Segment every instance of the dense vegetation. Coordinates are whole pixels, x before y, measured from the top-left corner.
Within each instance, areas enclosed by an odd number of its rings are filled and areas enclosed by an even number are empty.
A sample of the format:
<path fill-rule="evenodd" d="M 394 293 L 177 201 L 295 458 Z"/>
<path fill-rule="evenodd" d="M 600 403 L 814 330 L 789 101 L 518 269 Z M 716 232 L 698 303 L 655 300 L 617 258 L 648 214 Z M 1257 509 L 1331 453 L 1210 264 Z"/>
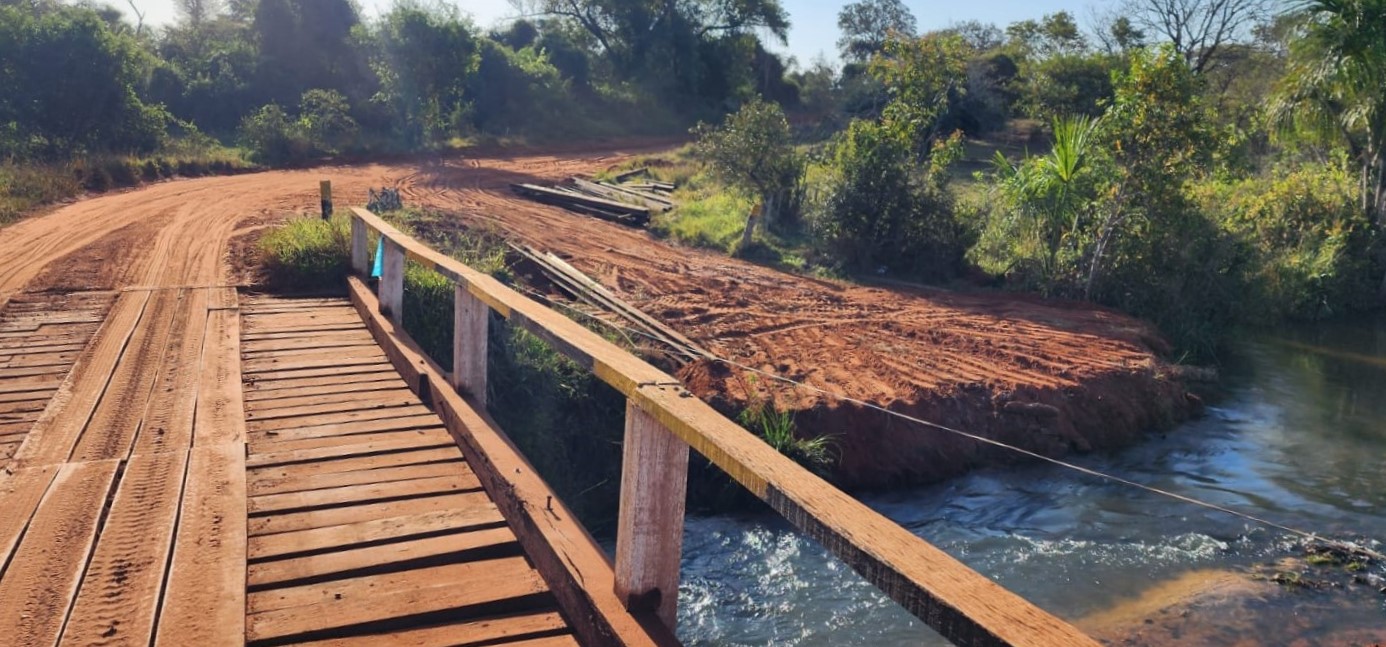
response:
<path fill-rule="evenodd" d="M 308 162 L 326 157 L 440 148 L 488 137 L 548 138 L 683 131 L 694 122 L 696 144 L 670 172 L 682 174 L 686 207 L 656 223 L 657 232 L 753 258 L 840 275 L 886 275 L 926 282 L 971 281 L 1115 306 L 1157 322 L 1181 349 L 1206 359 L 1237 322 L 1326 317 L 1381 305 L 1386 282 L 1386 0 L 1305 0 L 1287 6 L 1267 0 L 1127 0 L 1082 24 L 1066 11 L 1000 26 L 969 22 L 925 34 L 901 0 L 859 0 L 840 11 L 840 65 L 821 60 L 805 66 L 767 51 L 765 39 L 784 41 L 791 20 L 777 0 L 536 0 L 522 19 L 484 30 L 447 4 L 400 0 L 381 15 L 366 19 L 351 0 L 178 0 L 180 20 L 157 30 L 131 22 L 110 6 L 39 0 L 0 0 L 0 193 L 0 222 L 72 193 L 170 177 Z"/>
<path fill-rule="evenodd" d="M 974 23 L 916 36 L 914 19 L 898 0 L 863 0 L 841 10 L 843 69 L 820 67 L 796 73 L 804 101 L 797 109 L 752 102 L 717 126 L 699 126 L 691 154 L 705 166 L 690 173 L 683 209 L 656 222 L 656 229 L 690 243 L 738 250 L 750 204 L 772 205 L 754 248 L 760 256 L 791 266 L 848 275 L 883 274 L 939 284 L 971 278 L 1012 289 L 1115 306 L 1158 323 L 1185 357 L 1209 360 L 1237 324 L 1332 316 L 1381 307 L 1386 288 L 1386 3 L 1381 0 L 1311 0 L 1277 13 L 1274 3 L 1131 0 L 1085 34 L 1065 11 L 1001 28 Z M 769 149 L 783 162 L 769 190 L 742 162 Z M 788 122 L 806 111 L 821 122 L 791 140 Z"/>

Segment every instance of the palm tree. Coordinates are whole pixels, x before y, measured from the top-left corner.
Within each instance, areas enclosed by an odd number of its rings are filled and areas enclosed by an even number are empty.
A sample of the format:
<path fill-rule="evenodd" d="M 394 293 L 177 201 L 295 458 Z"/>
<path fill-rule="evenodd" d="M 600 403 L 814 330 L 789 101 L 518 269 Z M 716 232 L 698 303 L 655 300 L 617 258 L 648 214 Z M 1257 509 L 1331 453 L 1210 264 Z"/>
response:
<path fill-rule="evenodd" d="M 1306 0 L 1299 10 L 1302 17 L 1301 36 L 1292 46 L 1290 65 L 1273 108 L 1273 114 L 1283 127 L 1304 129 L 1319 136 L 1344 143 L 1359 172 L 1361 207 L 1370 222 L 1386 234 L 1386 0 Z M 1386 299 L 1386 277 L 1382 277 L 1381 294 Z"/>

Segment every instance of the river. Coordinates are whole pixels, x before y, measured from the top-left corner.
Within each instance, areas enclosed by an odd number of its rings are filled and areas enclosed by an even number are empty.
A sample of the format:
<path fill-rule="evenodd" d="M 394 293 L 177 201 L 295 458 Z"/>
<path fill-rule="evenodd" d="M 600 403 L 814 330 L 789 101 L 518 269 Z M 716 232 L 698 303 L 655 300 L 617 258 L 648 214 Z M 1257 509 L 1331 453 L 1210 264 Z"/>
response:
<path fill-rule="evenodd" d="M 1369 644 L 1386 640 L 1386 595 L 1354 582 L 1343 568 L 1282 561 L 1300 555 L 1288 533 L 1044 464 L 985 470 L 936 486 L 865 497 L 868 505 L 1043 608 L 1107 640 L 1131 644 Z M 1386 539 L 1386 321 L 1318 324 L 1248 337 L 1232 350 L 1217 394 L 1203 417 L 1125 451 L 1073 458 L 1080 465 L 1262 516 L 1282 524 L 1340 538 L 1361 538 L 1380 552 Z M 686 524 L 679 635 L 691 645 L 898 645 L 943 644 L 939 638 L 815 544 L 772 516 L 691 517 Z M 1266 578 L 1297 566 L 1324 588 L 1275 584 Z"/>

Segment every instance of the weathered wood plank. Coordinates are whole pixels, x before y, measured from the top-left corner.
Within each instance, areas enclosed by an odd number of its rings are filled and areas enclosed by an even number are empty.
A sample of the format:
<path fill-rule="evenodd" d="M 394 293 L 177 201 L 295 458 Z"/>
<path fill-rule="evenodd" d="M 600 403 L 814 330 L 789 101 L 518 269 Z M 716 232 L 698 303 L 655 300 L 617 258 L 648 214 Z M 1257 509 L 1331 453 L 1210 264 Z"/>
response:
<path fill-rule="evenodd" d="M 4 514 L 0 514 L 0 564 L 7 563 L 21 536 L 27 527 L 34 512 L 58 472 L 59 465 L 44 465 L 31 468 L 21 469 L 13 473 L 0 472 L 0 500 L 3 504 Z"/>
<path fill-rule="evenodd" d="M 503 524 L 504 520 L 495 506 L 488 503 L 462 508 L 449 508 L 377 519 L 348 524 L 261 536 L 250 538 L 248 550 L 251 560 L 263 562 L 267 560 L 309 556 L 330 551 L 352 549 L 363 545 L 391 541 L 452 530 L 475 529 Z"/>
<path fill-rule="evenodd" d="M 134 456 L 128 461 L 63 635 L 63 644 L 77 646 L 94 645 L 115 641 L 132 645 L 149 645 L 153 637 L 156 607 L 165 577 L 183 485 L 187 456 L 182 451 Z"/>
<path fill-rule="evenodd" d="M 474 474 L 449 474 L 449 475 L 353 485 L 299 492 L 256 496 L 249 499 L 247 512 L 252 516 L 266 516 L 294 511 L 365 504 L 380 501 L 448 492 L 476 491 L 480 489 L 480 485 Z"/>
<path fill-rule="evenodd" d="M 327 581 L 368 574 L 406 570 L 428 562 L 457 562 L 520 554 L 514 534 L 508 528 L 499 527 L 477 530 L 463 531 L 358 548 L 334 550 L 328 553 L 250 565 L 248 584 L 253 591 L 273 587 L 299 585 L 314 581 Z"/>
<path fill-rule="evenodd" d="M 318 461 L 442 447 L 450 445 L 450 436 L 434 433 L 406 433 L 397 438 L 383 441 L 338 445 L 302 450 L 296 450 L 252 455 L 247 460 L 247 467 L 256 468 L 313 462 Z"/>
<path fill-rule="evenodd" d="M 63 462 L 67 460 L 101 399 L 120 359 L 143 314 L 149 296 L 149 292 L 126 292 L 118 298 L 105 322 L 97 332 L 88 350 L 78 361 L 52 399 L 52 404 L 34 425 L 27 438 L 13 459 L 20 466 Z"/>
<path fill-rule="evenodd" d="M 249 525 L 250 536 L 256 536 L 355 523 L 363 521 L 445 509 L 488 505 L 485 492 L 454 490 L 450 488 L 438 488 L 437 492 L 425 493 L 410 499 L 365 503 L 322 510 L 281 514 L 273 516 L 251 519 Z"/>
<path fill-rule="evenodd" d="M 454 460 L 436 463 L 419 464 L 305 476 L 289 476 L 280 478 L 258 477 L 249 482 L 251 496 L 298 492 L 368 483 L 380 483 L 461 473 L 472 474 L 459 454 Z"/>
<path fill-rule="evenodd" d="M 247 426 L 251 432 L 263 432 L 307 428 L 306 422 L 312 422 L 312 427 L 404 417 L 427 414 L 429 410 L 422 405 L 411 404 L 402 406 L 382 407 L 370 409 L 327 414 L 319 414 L 306 421 L 292 418 L 280 418 L 263 421 L 250 421 Z"/>
<path fill-rule="evenodd" d="M 430 413 L 396 417 L 388 417 L 370 420 L 309 426 L 286 429 L 251 432 L 249 436 L 251 446 L 259 453 L 258 448 L 261 444 L 313 438 L 342 437 L 360 434 L 433 428 L 438 424 L 437 418 Z"/>
<path fill-rule="evenodd" d="M 392 240 L 387 239 L 383 245 L 383 254 L 382 273 L 378 285 L 380 293 L 379 303 L 380 311 L 397 323 L 403 321 L 403 295 L 404 287 L 405 255 L 403 249 Z"/>
<path fill-rule="evenodd" d="M 615 592 L 627 608 L 639 611 L 654 611 L 671 630 L 676 626 L 678 594 L 688 462 L 688 446 L 666 429 L 650 415 L 628 402 L 623 450 L 622 476 L 615 561 Z"/>
<path fill-rule="evenodd" d="M 237 647 L 244 645 L 243 625 L 245 617 L 246 544 L 247 540 L 245 449 L 240 442 L 196 445 L 191 452 L 175 542 L 155 643 L 160 646 Z M 224 434 L 208 434 L 217 438 Z"/>
<path fill-rule="evenodd" d="M 557 601 L 573 624 L 573 630 L 589 644 L 677 644 L 675 637 L 653 614 L 631 615 L 615 595 L 612 566 L 602 550 L 502 432 L 470 403 L 450 388 L 429 388 L 425 385 L 445 382 L 442 370 L 388 319 L 378 314 L 374 295 L 355 277 L 348 280 L 351 298 L 375 338 L 386 350 L 396 367 L 409 382 L 411 370 L 416 390 L 426 390 L 435 411 L 442 418 L 498 508 L 502 511 L 530 559 L 550 584 Z"/>
<path fill-rule="evenodd" d="M 441 444 L 451 443 L 451 438 L 442 426 L 423 429 L 400 430 L 345 436 L 330 436 L 285 440 L 277 442 L 252 442 L 251 446 L 253 454 L 268 453 L 278 453 L 355 444 L 385 442 L 398 440 L 408 435 L 416 438 L 437 434 L 447 441 Z"/>
<path fill-rule="evenodd" d="M 327 474 L 456 460 L 462 457 L 461 452 L 454 446 L 447 447 L 396 452 L 360 457 L 352 457 L 288 465 L 253 469 L 252 474 L 258 479 L 304 478 Z"/>
<path fill-rule="evenodd" d="M 181 450 L 191 445 L 199 390 L 201 381 L 201 362 L 207 325 L 208 290 L 193 289 L 188 291 L 175 320 L 170 344 L 163 358 L 163 366 L 143 417 L 142 428 L 136 439 L 133 453 L 151 453 L 173 450 Z"/>
<path fill-rule="evenodd" d="M 245 441 L 246 431 L 239 356 L 240 332 L 240 318 L 237 310 L 211 310 L 207 315 L 201 376 L 198 388 L 193 437 L 194 446 L 205 444 L 211 445 L 240 444 Z"/>
<path fill-rule="evenodd" d="M 253 641 L 284 637 L 415 614 L 443 611 L 456 611 L 452 618 L 476 617 L 464 611 L 469 607 L 488 605 L 491 612 L 533 608 L 544 603 L 534 597 L 547 591 L 545 583 L 521 556 L 457 564 L 350 579 L 345 581 L 278 589 L 251 594 L 246 638 Z"/>
<path fill-rule="evenodd" d="M 471 294 L 462 285 L 455 286 L 452 387 L 473 398 L 483 408 L 487 401 L 487 368 L 489 307 Z"/>
<path fill-rule="evenodd" d="M 73 603 L 94 542 L 104 506 L 120 462 L 109 460 L 86 463 L 70 463 L 61 467 L 31 519 L 27 530 L 0 582 L 0 634 L 11 647 L 50 647 L 56 644 Z"/>
<path fill-rule="evenodd" d="M 559 613 L 550 611 L 523 614 L 452 623 L 444 625 L 398 631 L 326 639 L 302 644 L 306 647 L 369 647 L 385 644 L 401 647 L 453 647 L 457 645 L 481 645 L 500 644 L 511 645 L 515 640 L 543 637 L 564 632 L 567 626 Z"/>

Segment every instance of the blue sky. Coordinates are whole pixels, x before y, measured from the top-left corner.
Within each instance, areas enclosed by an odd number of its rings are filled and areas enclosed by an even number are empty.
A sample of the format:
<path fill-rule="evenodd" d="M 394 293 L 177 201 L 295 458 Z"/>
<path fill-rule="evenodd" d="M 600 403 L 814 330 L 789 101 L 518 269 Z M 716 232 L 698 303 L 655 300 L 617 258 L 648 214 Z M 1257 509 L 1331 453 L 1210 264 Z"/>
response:
<path fill-rule="evenodd" d="M 975 20 L 994 23 L 1003 27 L 1008 23 L 1068 9 L 1083 24 L 1087 23 L 1092 8 L 1106 8 L 1119 0 L 975 0 L 971 2 L 948 2 L 937 0 L 904 0 L 917 18 L 922 31 L 943 28 L 960 21 Z M 827 2 L 808 0 L 782 0 L 790 15 L 792 26 L 787 47 L 774 46 L 777 51 L 786 51 L 806 64 L 821 52 L 834 60 L 838 33 L 836 22 L 837 13 L 846 2 Z M 507 0 L 456 0 L 456 4 L 483 26 L 489 26 L 515 16 L 517 12 Z M 175 20 L 174 0 L 133 0 L 146 14 L 146 24 L 163 25 Z M 389 7 L 392 0 L 358 0 L 366 14 L 372 15 Z M 105 0 L 113 4 L 129 12 L 124 0 Z"/>

